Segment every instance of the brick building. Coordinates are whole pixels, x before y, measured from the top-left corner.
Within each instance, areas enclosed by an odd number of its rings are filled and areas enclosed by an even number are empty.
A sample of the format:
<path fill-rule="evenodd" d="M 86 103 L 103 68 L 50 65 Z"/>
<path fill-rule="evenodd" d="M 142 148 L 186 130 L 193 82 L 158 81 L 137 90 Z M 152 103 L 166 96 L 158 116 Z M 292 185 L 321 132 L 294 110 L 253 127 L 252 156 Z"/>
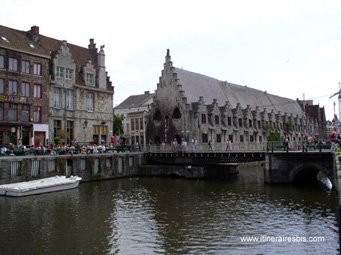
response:
<path fill-rule="evenodd" d="M 32 26 L 29 31 L 21 31 L 6 27 L 0 25 L 0 87 L 3 83 L 3 91 L 0 90 L 3 107 L 3 119 L 0 115 L 0 134 L 3 138 L 0 144 L 9 143 L 8 134 L 12 137 L 12 143 L 16 144 L 21 142 L 25 145 L 51 144 L 63 142 L 67 143 L 92 141 L 109 143 L 112 132 L 113 98 L 114 91 L 109 78 L 105 69 L 105 62 L 104 45 L 97 49 L 93 39 L 91 39 L 88 48 L 82 47 L 68 43 L 64 40 L 58 40 L 40 34 L 38 26 Z M 16 116 L 12 116 L 14 111 L 13 107 L 17 112 Z M 14 91 L 15 82 L 17 87 L 16 95 Z"/>

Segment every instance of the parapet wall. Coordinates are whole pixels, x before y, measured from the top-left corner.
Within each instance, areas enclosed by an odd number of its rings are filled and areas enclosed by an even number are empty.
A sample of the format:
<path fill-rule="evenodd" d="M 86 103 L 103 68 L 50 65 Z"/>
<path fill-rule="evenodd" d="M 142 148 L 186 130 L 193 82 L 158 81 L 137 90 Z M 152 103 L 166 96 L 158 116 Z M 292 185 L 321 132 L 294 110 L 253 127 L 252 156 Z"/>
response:
<path fill-rule="evenodd" d="M 58 175 L 67 175 L 65 176 L 76 175 L 82 177 L 82 181 L 88 181 L 109 179 L 113 178 L 134 176 L 138 175 L 139 166 L 144 165 L 144 160 L 143 153 L 136 152 L 138 153 L 83 154 L 36 156 L 22 156 L 0 157 L 0 184 L 4 184 L 16 182 L 26 181 Z"/>

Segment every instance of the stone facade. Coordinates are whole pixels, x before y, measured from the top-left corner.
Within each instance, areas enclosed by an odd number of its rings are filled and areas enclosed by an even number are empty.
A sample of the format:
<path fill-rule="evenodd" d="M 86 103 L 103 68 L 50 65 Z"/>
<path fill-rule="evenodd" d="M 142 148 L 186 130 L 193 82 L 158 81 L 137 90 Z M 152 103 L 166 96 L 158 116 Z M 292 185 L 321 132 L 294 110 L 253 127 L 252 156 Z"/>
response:
<path fill-rule="evenodd" d="M 125 144 L 135 145 L 141 145 L 143 146 L 147 144 L 146 137 L 146 120 L 150 106 L 153 101 L 154 94 L 150 93 L 149 91 L 145 91 L 144 94 L 130 96 L 120 104 L 114 108 L 114 114 L 117 115 L 123 116 L 123 122 L 122 120 L 123 130 L 123 134 L 119 134 L 125 139 Z"/>
<path fill-rule="evenodd" d="M 233 141 L 233 145 L 241 149 L 263 149 L 270 135 L 287 136 L 292 143 L 301 143 L 307 133 L 306 128 L 307 122 L 312 118 L 306 118 L 303 109 L 298 100 L 293 100 L 277 96 L 245 86 L 230 83 L 174 67 L 168 50 L 166 59 L 151 108 L 147 129 L 147 139 L 156 144 L 170 144 L 176 139 L 178 143 L 184 140 L 190 143 L 193 139 L 202 145 L 207 146 L 210 140 L 216 150 L 225 150 L 227 140 Z M 315 135 L 318 129 L 316 121 L 310 123 L 311 130 Z"/>
<path fill-rule="evenodd" d="M 70 144 L 74 141 L 84 143 L 91 141 L 109 144 L 112 133 L 112 121 L 113 112 L 112 108 L 113 96 L 113 91 L 109 80 L 105 72 L 104 59 L 105 59 L 103 46 L 98 53 L 93 40 L 91 38 L 89 48 L 81 50 L 92 52 L 97 58 L 83 62 L 79 59 L 74 60 L 78 55 L 73 56 L 66 41 L 63 41 L 52 60 L 52 68 L 50 92 L 50 116 L 49 121 L 51 140 L 59 136 L 59 130 L 66 130 L 66 143 Z M 81 130 L 83 132 L 76 132 Z"/>

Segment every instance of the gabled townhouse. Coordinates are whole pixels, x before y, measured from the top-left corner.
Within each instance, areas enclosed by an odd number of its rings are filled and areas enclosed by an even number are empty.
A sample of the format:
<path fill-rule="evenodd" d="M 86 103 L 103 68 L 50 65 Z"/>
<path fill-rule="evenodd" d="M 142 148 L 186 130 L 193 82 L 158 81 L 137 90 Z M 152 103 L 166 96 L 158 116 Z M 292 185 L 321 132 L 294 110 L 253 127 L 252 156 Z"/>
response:
<path fill-rule="evenodd" d="M 8 143 L 7 134 L 13 135 L 12 131 L 16 128 L 12 143 L 28 145 L 46 145 L 60 143 L 70 144 L 74 142 L 83 143 L 89 142 L 104 143 L 109 143 L 112 134 L 113 98 L 114 91 L 109 77 L 106 71 L 105 63 L 104 44 L 99 51 L 93 39 L 90 39 L 90 43 L 87 48 L 69 43 L 65 40 L 54 39 L 40 34 L 38 26 L 32 26 L 29 31 L 22 31 L 0 26 L 0 64 L 3 55 L 3 68 L 0 67 L 0 77 L 3 81 L 5 101 L 4 106 L 4 124 L 9 118 L 16 119 L 7 125 L 3 125 L 4 138 L 1 143 Z M 10 115 L 12 111 L 10 99 L 12 84 L 15 76 L 20 87 L 16 101 L 17 113 L 15 118 Z M 16 55 L 18 71 L 12 71 L 11 60 Z M 27 113 L 29 121 L 24 121 L 23 109 L 28 108 L 24 105 L 29 105 L 29 109 Z M 25 69 L 28 65 L 32 73 L 26 74 Z M 22 97 L 26 97 L 27 101 L 23 101 Z M 24 82 L 29 83 L 26 87 Z M 32 79 L 28 79 L 30 74 Z"/>

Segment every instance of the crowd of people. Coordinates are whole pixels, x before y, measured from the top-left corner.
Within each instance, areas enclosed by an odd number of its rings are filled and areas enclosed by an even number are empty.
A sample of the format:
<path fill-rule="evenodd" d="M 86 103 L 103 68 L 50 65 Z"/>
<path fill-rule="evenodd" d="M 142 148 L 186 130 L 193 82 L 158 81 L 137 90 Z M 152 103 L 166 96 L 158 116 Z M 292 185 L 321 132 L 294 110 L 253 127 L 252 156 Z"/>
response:
<path fill-rule="evenodd" d="M 1 147 L 0 154 L 1 152 L 1 156 L 13 156 L 34 155 L 52 155 L 75 154 L 93 154 L 109 152 L 113 152 L 116 148 L 114 145 L 107 146 L 104 144 L 88 143 L 90 144 L 78 144 L 76 143 L 71 145 L 67 144 L 52 146 L 43 146 L 41 145 L 36 147 L 32 146 L 19 145 L 9 144 Z"/>

